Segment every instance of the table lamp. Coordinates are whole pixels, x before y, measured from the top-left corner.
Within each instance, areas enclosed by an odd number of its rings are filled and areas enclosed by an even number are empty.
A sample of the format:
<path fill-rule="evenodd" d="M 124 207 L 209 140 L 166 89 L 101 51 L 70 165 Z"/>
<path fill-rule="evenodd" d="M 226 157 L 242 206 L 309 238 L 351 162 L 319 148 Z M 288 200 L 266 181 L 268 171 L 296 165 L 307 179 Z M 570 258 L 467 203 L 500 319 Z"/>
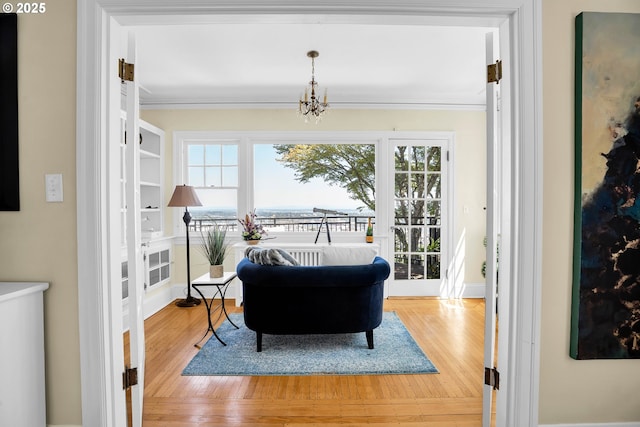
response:
<path fill-rule="evenodd" d="M 191 216 L 188 210 L 188 206 L 203 206 L 199 199 L 192 186 L 182 185 L 177 185 L 168 204 L 169 207 L 185 207 L 185 212 L 183 218 L 185 224 L 186 234 L 186 251 L 187 263 L 186 267 L 187 275 L 187 295 L 186 299 L 180 299 L 176 301 L 176 306 L 181 307 L 192 307 L 201 303 L 200 299 L 191 296 L 190 262 L 189 226 L 191 220 Z"/>

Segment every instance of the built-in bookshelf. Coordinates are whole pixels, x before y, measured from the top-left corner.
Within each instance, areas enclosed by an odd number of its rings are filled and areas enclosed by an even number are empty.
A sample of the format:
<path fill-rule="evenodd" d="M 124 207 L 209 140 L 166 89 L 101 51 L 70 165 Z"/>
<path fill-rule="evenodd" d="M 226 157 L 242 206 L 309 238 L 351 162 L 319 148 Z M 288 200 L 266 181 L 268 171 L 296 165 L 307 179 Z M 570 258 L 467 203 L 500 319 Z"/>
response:
<path fill-rule="evenodd" d="M 139 145 L 139 181 L 135 184 L 139 190 L 140 198 L 140 220 L 143 258 L 144 284 L 145 291 L 168 282 L 170 278 L 171 268 L 171 245 L 170 240 L 164 238 L 164 141 L 165 136 L 163 130 L 147 122 L 139 120 L 140 131 L 139 136 L 136 140 Z M 123 256 L 121 266 L 122 272 L 121 276 L 122 298 L 125 302 L 128 298 L 129 268 L 127 259 L 126 242 L 127 237 L 126 216 L 127 212 L 126 193 L 127 178 L 126 157 L 126 118 L 123 113 L 121 120 L 120 166 L 121 204 L 121 240 Z"/>
<path fill-rule="evenodd" d="M 139 142 L 140 146 L 139 164 L 140 178 L 138 183 L 140 194 L 140 213 L 142 238 L 147 240 L 163 236 L 164 232 L 163 203 L 164 193 L 163 189 L 164 169 L 164 131 L 140 119 L 140 129 Z M 126 195 L 125 188 L 127 180 L 125 154 L 126 147 L 125 142 L 125 134 L 126 120 L 121 118 L 121 160 L 120 164 L 121 174 L 121 238 L 122 246 L 126 245 Z"/>

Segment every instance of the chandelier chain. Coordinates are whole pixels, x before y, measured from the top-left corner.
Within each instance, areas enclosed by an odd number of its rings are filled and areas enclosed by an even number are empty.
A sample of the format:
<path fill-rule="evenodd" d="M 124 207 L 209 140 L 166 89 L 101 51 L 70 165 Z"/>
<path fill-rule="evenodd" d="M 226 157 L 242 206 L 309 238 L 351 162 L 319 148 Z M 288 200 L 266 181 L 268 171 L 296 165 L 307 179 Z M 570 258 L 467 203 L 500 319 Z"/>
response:
<path fill-rule="evenodd" d="M 312 72 L 312 77 L 309 83 L 311 93 L 309 98 L 309 88 L 305 88 L 304 97 L 299 100 L 298 114 L 304 118 L 307 123 L 311 117 L 314 117 L 317 124 L 329 106 L 327 99 L 326 88 L 323 102 L 320 102 L 316 94 L 317 83 L 315 80 L 315 58 L 319 55 L 317 51 L 308 51 L 307 56 L 311 58 Z"/>

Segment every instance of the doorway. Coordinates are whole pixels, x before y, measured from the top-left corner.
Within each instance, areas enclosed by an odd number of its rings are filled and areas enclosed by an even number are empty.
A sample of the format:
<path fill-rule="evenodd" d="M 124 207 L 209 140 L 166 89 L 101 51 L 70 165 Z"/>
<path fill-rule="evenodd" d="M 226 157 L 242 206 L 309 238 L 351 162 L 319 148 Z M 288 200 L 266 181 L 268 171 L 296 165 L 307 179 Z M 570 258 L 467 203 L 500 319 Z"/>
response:
<path fill-rule="evenodd" d="M 114 379 L 118 377 L 118 366 L 111 364 L 112 339 L 104 333 L 110 323 L 109 306 L 115 302 L 109 299 L 110 279 L 118 276 L 118 271 L 109 271 L 110 237 L 99 219 L 109 216 L 112 207 L 102 198 L 93 195 L 104 195 L 104 165 L 106 161 L 102 149 L 106 141 L 101 122 L 101 112 L 104 108 L 103 75 L 99 70 L 108 65 L 104 63 L 103 51 L 94 47 L 104 43 L 101 36 L 107 22 L 119 13 L 124 14 L 123 22 L 142 11 L 151 12 L 154 6 L 144 2 L 122 5 L 110 0 L 84 2 L 78 6 L 79 21 L 78 146 L 78 204 L 84 215 L 78 221 L 79 235 L 92 237 L 79 243 L 79 285 L 81 336 L 83 404 L 84 423 L 94 425 L 118 425 L 117 404 L 118 394 Z M 516 308 L 528 301 L 532 309 L 539 298 L 537 284 L 539 270 L 534 261 L 539 250 L 539 237 L 535 233 L 540 212 L 535 203 L 536 191 L 516 191 L 513 225 L 528 232 L 514 240 L 515 252 L 513 264 L 519 268 L 513 273 L 524 280 L 515 281 L 522 288 L 521 299 L 512 303 Z M 514 129 L 515 143 L 521 151 L 514 168 L 514 175 L 526 188 L 535 190 L 540 184 L 536 162 L 540 155 L 536 138 L 538 134 L 534 111 L 538 108 L 539 94 L 533 83 L 536 79 L 518 78 L 514 84 L 515 96 L 522 104 L 514 107 L 518 113 L 528 110 L 518 128 Z M 537 364 L 535 349 L 524 340 L 514 340 L 513 365 L 517 365 L 523 387 L 514 386 L 513 392 L 507 395 L 507 406 L 512 410 L 514 419 L 522 421 L 510 425 L 534 425 L 535 420 Z M 540 69 L 536 64 L 533 38 L 536 27 L 531 0 L 513 0 L 501 11 L 492 11 L 494 16 L 501 16 L 512 23 L 519 40 L 518 58 L 512 59 L 522 67 L 515 71 L 524 75 Z M 536 324 L 537 314 L 534 310 L 524 310 L 530 315 L 528 320 L 516 325 L 513 335 L 525 334 Z M 457 16 L 468 16 L 469 9 L 481 16 L 487 16 L 487 9 L 468 0 Z M 408 3 L 403 10 L 425 17 L 432 16 L 438 11 L 428 5 L 418 8 Z M 274 13 L 282 10 L 272 6 L 257 11 L 250 6 L 239 4 L 234 10 L 238 13 Z M 376 9 L 374 13 L 395 15 L 402 5 L 395 2 L 391 5 Z M 212 5 L 205 9 L 212 14 L 231 13 L 228 7 Z M 202 11 L 202 6 L 183 6 L 182 13 Z M 181 9 L 168 7 L 162 13 L 175 14 Z M 351 13 L 368 11 L 367 7 L 354 7 Z M 440 14 L 456 15 L 456 10 L 440 10 Z M 305 12 L 303 8 L 292 7 L 292 11 Z M 333 13 L 338 14 L 345 11 L 333 9 Z M 95 145 L 85 141 L 99 141 Z M 96 336 L 104 338 L 95 341 Z"/>
<path fill-rule="evenodd" d="M 391 204 L 393 208 L 391 226 L 392 235 L 389 242 L 389 251 L 394 267 L 391 274 L 389 288 L 389 296 L 439 296 L 449 259 L 453 223 L 450 221 L 452 204 L 450 170 L 450 149 L 452 134 L 446 139 L 418 140 L 403 140 L 391 139 L 389 143 L 391 176 L 394 191 Z"/>

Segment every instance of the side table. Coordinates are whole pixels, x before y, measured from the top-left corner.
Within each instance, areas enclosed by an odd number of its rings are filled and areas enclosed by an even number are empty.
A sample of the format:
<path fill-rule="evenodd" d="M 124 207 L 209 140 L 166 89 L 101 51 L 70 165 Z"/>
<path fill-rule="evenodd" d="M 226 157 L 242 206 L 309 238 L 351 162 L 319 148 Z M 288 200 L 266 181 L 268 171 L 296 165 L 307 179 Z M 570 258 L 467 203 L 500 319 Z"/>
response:
<path fill-rule="evenodd" d="M 203 336 L 194 346 L 200 348 L 199 344 L 206 336 L 210 330 L 220 343 L 226 346 L 226 344 L 218 335 L 213 327 L 213 323 L 217 322 L 221 317 L 223 313 L 227 319 L 237 330 L 239 327 L 233 323 L 229 317 L 225 307 L 225 295 L 229 284 L 237 275 L 235 271 L 229 272 L 224 272 L 223 276 L 219 278 L 213 278 L 207 273 L 199 277 L 192 282 L 192 286 L 198 293 L 204 301 L 207 312 L 208 328 Z M 212 286 L 216 288 L 214 293 L 208 302 L 200 288 L 207 286 Z M 220 304 L 213 309 L 213 312 L 219 311 L 218 316 L 215 322 L 211 321 L 212 307 L 217 296 L 220 296 Z"/>

